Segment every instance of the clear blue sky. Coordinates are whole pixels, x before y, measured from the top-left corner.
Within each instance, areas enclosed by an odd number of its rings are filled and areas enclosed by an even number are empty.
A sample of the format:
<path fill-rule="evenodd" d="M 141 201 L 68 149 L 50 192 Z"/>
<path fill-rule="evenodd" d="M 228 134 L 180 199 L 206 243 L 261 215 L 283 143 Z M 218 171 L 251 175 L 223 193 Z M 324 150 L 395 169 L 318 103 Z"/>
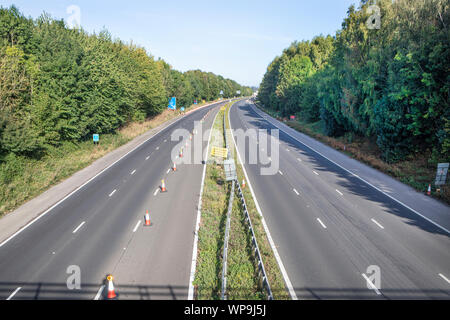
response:
<path fill-rule="evenodd" d="M 334 34 L 340 27 L 348 8 L 352 4 L 358 5 L 360 0 L 206 0 L 202 1 L 160 0 L 134 1 L 100 0 L 18 0 L 12 1 L 0 0 L 0 5 L 7 8 L 12 4 L 16 5 L 25 16 L 37 17 L 44 11 L 59 19 L 63 18 L 67 21 L 70 15 L 66 9 L 71 5 L 77 5 L 81 12 L 81 26 L 89 32 L 99 31 L 106 27 L 114 37 L 133 42 L 144 47 L 156 58 L 161 57 L 179 71 L 198 69 L 212 72 L 237 81 L 241 84 L 258 86 L 270 62 L 295 40 L 309 40 L 318 35 Z"/>

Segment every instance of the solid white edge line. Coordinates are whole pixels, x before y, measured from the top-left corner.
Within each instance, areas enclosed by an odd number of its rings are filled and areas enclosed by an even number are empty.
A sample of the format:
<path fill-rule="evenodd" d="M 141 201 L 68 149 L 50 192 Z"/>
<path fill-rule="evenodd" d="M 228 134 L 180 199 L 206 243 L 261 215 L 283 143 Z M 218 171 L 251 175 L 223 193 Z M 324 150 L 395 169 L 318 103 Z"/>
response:
<path fill-rule="evenodd" d="M 299 300 L 294 290 L 291 282 L 285 269 L 280 256 L 272 238 L 269 230 L 261 210 L 255 194 L 250 181 L 248 177 L 247 172 L 243 163 L 236 143 L 231 125 L 230 117 L 231 109 L 235 104 L 232 104 L 228 112 L 228 120 L 230 129 L 232 133 L 232 137 L 237 153 L 238 157 L 243 169 L 245 177 L 252 195 L 255 205 L 260 216 L 263 227 L 265 231 L 271 247 L 285 282 L 286 287 L 287 287 L 292 300 Z"/>
<path fill-rule="evenodd" d="M 105 287 L 105 285 L 102 285 L 99 289 L 95 297 L 94 296 L 94 300 L 99 300 L 99 298 L 100 298 L 103 291 Z"/>
<path fill-rule="evenodd" d="M 85 221 L 83 221 L 75 230 L 74 229 L 72 233 L 75 234 L 85 223 Z"/>
<path fill-rule="evenodd" d="M 377 295 L 381 295 L 381 293 L 372 282 L 363 272 L 362 275 L 366 281 L 369 285 L 377 294 Z"/>
<path fill-rule="evenodd" d="M 339 193 L 342 197 L 343 195 L 344 194 L 337 189 L 335 189 L 337 193 Z"/>
<path fill-rule="evenodd" d="M 194 236 L 193 251 L 192 255 L 190 276 L 189 283 L 188 296 L 188 300 L 194 300 L 194 288 L 193 283 L 195 278 L 198 249 L 198 233 L 200 225 L 201 217 L 201 210 L 202 198 L 204 186 L 204 181 L 205 179 L 207 162 L 209 157 L 209 148 L 212 130 L 214 124 L 218 114 L 220 113 L 218 111 L 212 123 L 207 145 L 205 161 L 203 165 L 203 170 L 200 191 L 197 209 L 197 215 Z"/>
<path fill-rule="evenodd" d="M 153 138 L 169 127 L 182 120 L 189 114 L 215 104 L 221 104 L 220 100 L 219 102 L 215 102 L 198 108 L 197 109 L 188 111 L 185 115 L 181 116 L 180 118 L 169 124 L 166 127 L 162 128 L 152 136 L 147 139 L 128 152 L 108 166 L 106 167 L 77 188 L 64 197 L 42 213 L 36 217 L 23 227 L 18 230 L 9 237 L 0 243 L 0 248 L 8 242 L 26 229 L 56 207 L 71 196 L 93 180 L 107 170 L 113 166 L 128 155 Z"/>
<path fill-rule="evenodd" d="M 417 211 L 413 209 L 399 200 L 388 194 L 374 185 L 340 165 L 327 157 L 321 153 L 300 140 L 289 133 L 286 130 L 282 129 L 276 124 L 269 120 L 265 116 L 261 116 L 258 112 L 254 111 L 257 113 L 263 118 L 271 124 L 288 135 L 292 138 L 300 143 L 309 149 L 318 154 L 329 161 L 337 166 L 365 183 L 386 196 L 423 218 L 437 227 L 449 234 L 450 234 L 449 230 L 421 214 Z M 260 112 L 262 112 L 256 107 L 254 107 Z"/>
<path fill-rule="evenodd" d="M 376 225 L 382 229 L 384 229 L 384 227 L 374 219 L 372 218 L 371 217 L 371 221 L 375 223 Z"/>
<path fill-rule="evenodd" d="M 133 233 L 136 232 L 141 223 L 141 220 L 139 220 L 136 225 L 134 229 L 133 228 Z"/>
<path fill-rule="evenodd" d="M 443 275 L 444 274 L 439 273 L 438 275 L 442 278 L 448 283 L 450 284 L 450 280 Z"/>
<path fill-rule="evenodd" d="M 17 287 L 19 288 L 16 288 L 14 292 L 10 294 L 10 296 L 5 300 L 11 300 L 17 293 L 21 288 L 22 287 Z"/>
<path fill-rule="evenodd" d="M 109 195 L 110 198 L 116 191 L 116 189 L 114 189 Z"/>
<path fill-rule="evenodd" d="M 319 219 L 321 218 L 317 218 L 317 221 L 321 224 L 324 229 L 326 229 L 327 228 L 325 224 Z"/>

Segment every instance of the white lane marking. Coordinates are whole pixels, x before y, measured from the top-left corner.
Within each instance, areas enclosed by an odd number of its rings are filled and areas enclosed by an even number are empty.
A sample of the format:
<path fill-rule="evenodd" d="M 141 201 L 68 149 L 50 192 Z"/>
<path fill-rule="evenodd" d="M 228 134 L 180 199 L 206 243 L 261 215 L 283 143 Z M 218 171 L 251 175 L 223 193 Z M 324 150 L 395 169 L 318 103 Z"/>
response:
<path fill-rule="evenodd" d="M 246 170 L 244 165 L 238 148 L 233 134 L 231 134 L 236 149 L 239 161 L 242 165 L 243 171 L 254 201 L 257 210 L 261 218 L 262 223 L 270 245 L 273 252 L 274 252 L 275 258 L 282 274 L 285 284 L 288 290 L 292 300 L 299 300 L 295 292 L 286 270 L 276 247 L 265 220 L 250 181 Z M 231 125 L 230 116 L 232 105 L 229 109 L 228 115 L 228 119 L 229 127 L 231 130 Z"/>
<path fill-rule="evenodd" d="M 377 294 L 377 295 L 381 295 L 380 291 L 376 287 L 370 279 L 363 273 L 362 274 L 362 275 L 368 284 Z"/>
<path fill-rule="evenodd" d="M 133 233 L 136 232 L 136 231 L 140 225 L 141 224 L 141 220 L 139 220 L 136 225 L 134 229 L 133 228 Z"/>
<path fill-rule="evenodd" d="M 147 156 L 145 160 L 148 160 L 149 158 L 149 156 Z"/>
<path fill-rule="evenodd" d="M 15 289 L 15 291 L 5 300 L 11 300 L 17 293 L 21 288 L 22 287 L 19 287 Z"/>
<path fill-rule="evenodd" d="M 155 190 L 154 195 L 155 197 L 158 192 L 159 190 L 159 188 Z"/>
<path fill-rule="evenodd" d="M 271 161 L 272 161 L 271 157 L 268 157 L 268 160 Z"/>
<path fill-rule="evenodd" d="M 159 150 L 159 146 L 155 148 L 157 149 L 155 150 Z"/>
<path fill-rule="evenodd" d="M 296 159 L 300 162 L 301 162 L 303 161 L 299 158 Z"/>
<path fill-rule="evenodd" d="M 336 192 L 340 194 L 342 197 L 343 195 L 343 193 L 341 192 L 337 189 L 336 188 Z"/>
<path fill-rule="evenodd" d="M 293 191 L 298 195 L 299 195 L 299 193 L 294 187 Z"/>
<path fill-rule="evenodd" d="M 74 231 L 73 229 L 73 234 L 75 234 L 85 223 L 85 221 L 83 221 Z"/>
<path fill-rule="evenodd" d="M 371 221 L 375 223 L 377 225 L 382 229 L 384 229 L 384 227 L 374 219 L 372 217 Z"/>
<path fill-rule="evenodd" d="M 166 173 L 168 174 L 169 173 L 171 169 L 168 169 Z"/>
<path fill-rule="evenodd" d="M 282 171 L 278 170 L 280 171 L 278 171 L 280 175 L 283 175 Z"/>
<path fill-rule="evenodd" d="M 270 120 L 264 116 L 260 116 L 272 125 L 276 127 L 288 135 L 292 138 L 316 153 L 329 161 L 343 170 L 352 175 L 381 193 L 418 215 L 434 225 L 449 234 L 450 234 L 450 230 L 449 230 L 435 222 L 429 218 L 423 215 L 399 200 L 390 195 L 361 177 L 349 170 L 345 168 L 329 158 L 324 155 L 307 144 L 301 141 L 296 137 L 295 137 L 284 129 L 281 128 Z M 259 113 L 255 111 L 257 114 Z"/>
<path fill-rule="evenodd" d="M 84 183 L 53 205 L 42 213 L 36 217 L 31 221 L 6 239 L 0 243 L 0 248 L 41 218 L 71 196 L 103 173 L 110 168 L 123 159 L 129 154 L 133 152 L 138 148 L 161 133 L 162 132 L 185 118 L 185 116 L 189 114 L 204 108 L 221 103 L 219 102 L 215 102 L 189 111 L 184 115 L 172 122 L 168 121 L 168 123 L 162 124 L 160 130 L 144 141 L 131 150 L 126 153 L 118 159 L 92 177 Z"/>
<path fill-rule="evenodd" d="M 448 283 L 450 284 L 450 280 L 443 275 L 444 274 L 439 273 L 438 275 L 442 278 Z"/>
<path fill-rule="evenodd" d="M 164 142 L 167 142 L 167 139 L 165 139 Z"/>
<path fill-rule="evenodd" d="M 95 297 L 94 296 L 94 300 L 99 300 L 103 291 L 105 287 L 105 285 L 102 285 L 99 289 Z"/>
<path fill-rule="evenodd" d="M 319 175 L 317 172 L 313 170 L 313 173 L 317 175 Z"/>
<path fill-rule="evenodd" d="M 205 161 L 203 165 L 203 169 L 201 185 L 199 198 L 198 202 L 198 206 L 195 230 L 194 235 L 193 253 L 192 255 L 190 276 L 189 283 L 188 296 L 188 300 L 193 300 L 194 296 L 194 287 L 193 283 L 195 278 L 197 260 L 198 236 L 199 226 L 200 228 L 201 214 L 202 197 L 203 193 L 206 171 L 206 164 L 208 161 L 209 149 L 211 137 L 212 130 L 210 130 L 206 152 Z M 216 119 L 219 112 L 217 112 L 212 123 L 211 128 L 214 124 Z"/>
<path fill-rule="evenodd" d="M 133 170 L 131 173 L 132 176 L 136 171 L 137 170 Z"/>
<path fill-rule="evenodd" d="M 110 198 L 116 191 L 116 189 L 114 189 L 109 195 Z"/>
<path fill-rule="evenodd" d="M 324 229 L 326 229 L 327 228 L 323 222 L 318 218 L 317 217 L 317 221 L 321 224 Z"/>
<path fill-rule="evenodd" d="M 285 150 L 288 152 L 291 150 L 287 149 Z"/>

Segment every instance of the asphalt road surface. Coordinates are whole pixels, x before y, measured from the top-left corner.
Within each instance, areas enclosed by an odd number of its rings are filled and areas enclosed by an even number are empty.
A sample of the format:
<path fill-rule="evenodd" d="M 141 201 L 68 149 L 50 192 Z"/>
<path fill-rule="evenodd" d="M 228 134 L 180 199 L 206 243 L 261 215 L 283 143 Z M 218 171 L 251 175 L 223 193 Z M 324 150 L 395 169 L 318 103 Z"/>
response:
<path fill-rule="evenodd" d="M 337 152 L 322 145 L 321 155 L 302 144 L 302 134 L 295 135 L 277 121 L 264 114 L 248 101 L 242 101 L 234 104 L 230 111 L 231 129 L 284 129 L 279 131 L 279 167 L 275 175 L 262 175 L 260 169 L 268 166 L 261 163 L 274 156 L 270 146 L 258 145 L 263 151 L 260 160 L 255 164 L 249 164 L 249 146 L 259 143 L 253 138 L 247 138 L 249 142 L 240 151 L 254 192 L 297 299 L 450 299 L 450 241 L 448 231 L 450 211 L 448 206 L 432 203 L 415 193 L 409 199 L 415 200 L 402 204 L 335 164 Z M 358 175 L 362 177 L 374 174 L 370 168 L 358 163 Z M 374 285 L 374 267 L 379 269 L 380 281 L 377 286 L 368 284 L 367 277 Z M 390 178 L 380 175 L 379 179 L 389 184 Z"/>
<path fill-rule="evenodd" d="M 171 152 L 180 141 L 171 141 L 171 133 L 178 128 L 184 128 L 192 132 L 195 122 L 206 116 L 203 126 L 204 130 L 211 127 L 213 119 L 221 104 L 216 104 L 193 112 L 164 129 L 73 194 L 16 236 L 0 247 L 0 299 L 103 299 L 107 291 L 104 286 L 105 276 L 110 273 L 114 276 L 114 286 L 119 299 L 187 299 L 196 217 L 203 164 L 178 164 L 176 173 L 172 171 Z M 80 289 L 74 288 L 76 272 L 68 266 L 74 266 L 80 270 Z M 184 158 L 194 150 L 193 139 L 184 150 Z M 151 226 L 144 226 L 144 213 L 149 210 Z M 160 192 L 161 179 L 165 179 L 167 193 Z M 202 155 L 208 141 L 200 141 L 198 146 L 202 145 Z"/>

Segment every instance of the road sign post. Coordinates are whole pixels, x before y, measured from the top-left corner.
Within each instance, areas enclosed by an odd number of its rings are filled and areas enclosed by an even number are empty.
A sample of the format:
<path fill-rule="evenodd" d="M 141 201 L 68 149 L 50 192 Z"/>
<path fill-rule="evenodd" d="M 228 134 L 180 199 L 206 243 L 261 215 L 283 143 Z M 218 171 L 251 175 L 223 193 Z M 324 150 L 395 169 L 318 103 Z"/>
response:
<path fill-rule="evenodd" d="M 99 134 L 93 134 L 93 143 L 98 145 L 99 143 Z"/>
<path fill-rule="evenodd" d="M 172 97 L 169 102 L 168 109 L 175 110 L 176 110 L 176 97 Z"/>
<path fill-rule="evenodd" d="M 436 186 L 443 185 L 446 183 L 446 178 L 449 166 L 449 163 L 439 163 L 437 169 L 435 184 Z"/>

